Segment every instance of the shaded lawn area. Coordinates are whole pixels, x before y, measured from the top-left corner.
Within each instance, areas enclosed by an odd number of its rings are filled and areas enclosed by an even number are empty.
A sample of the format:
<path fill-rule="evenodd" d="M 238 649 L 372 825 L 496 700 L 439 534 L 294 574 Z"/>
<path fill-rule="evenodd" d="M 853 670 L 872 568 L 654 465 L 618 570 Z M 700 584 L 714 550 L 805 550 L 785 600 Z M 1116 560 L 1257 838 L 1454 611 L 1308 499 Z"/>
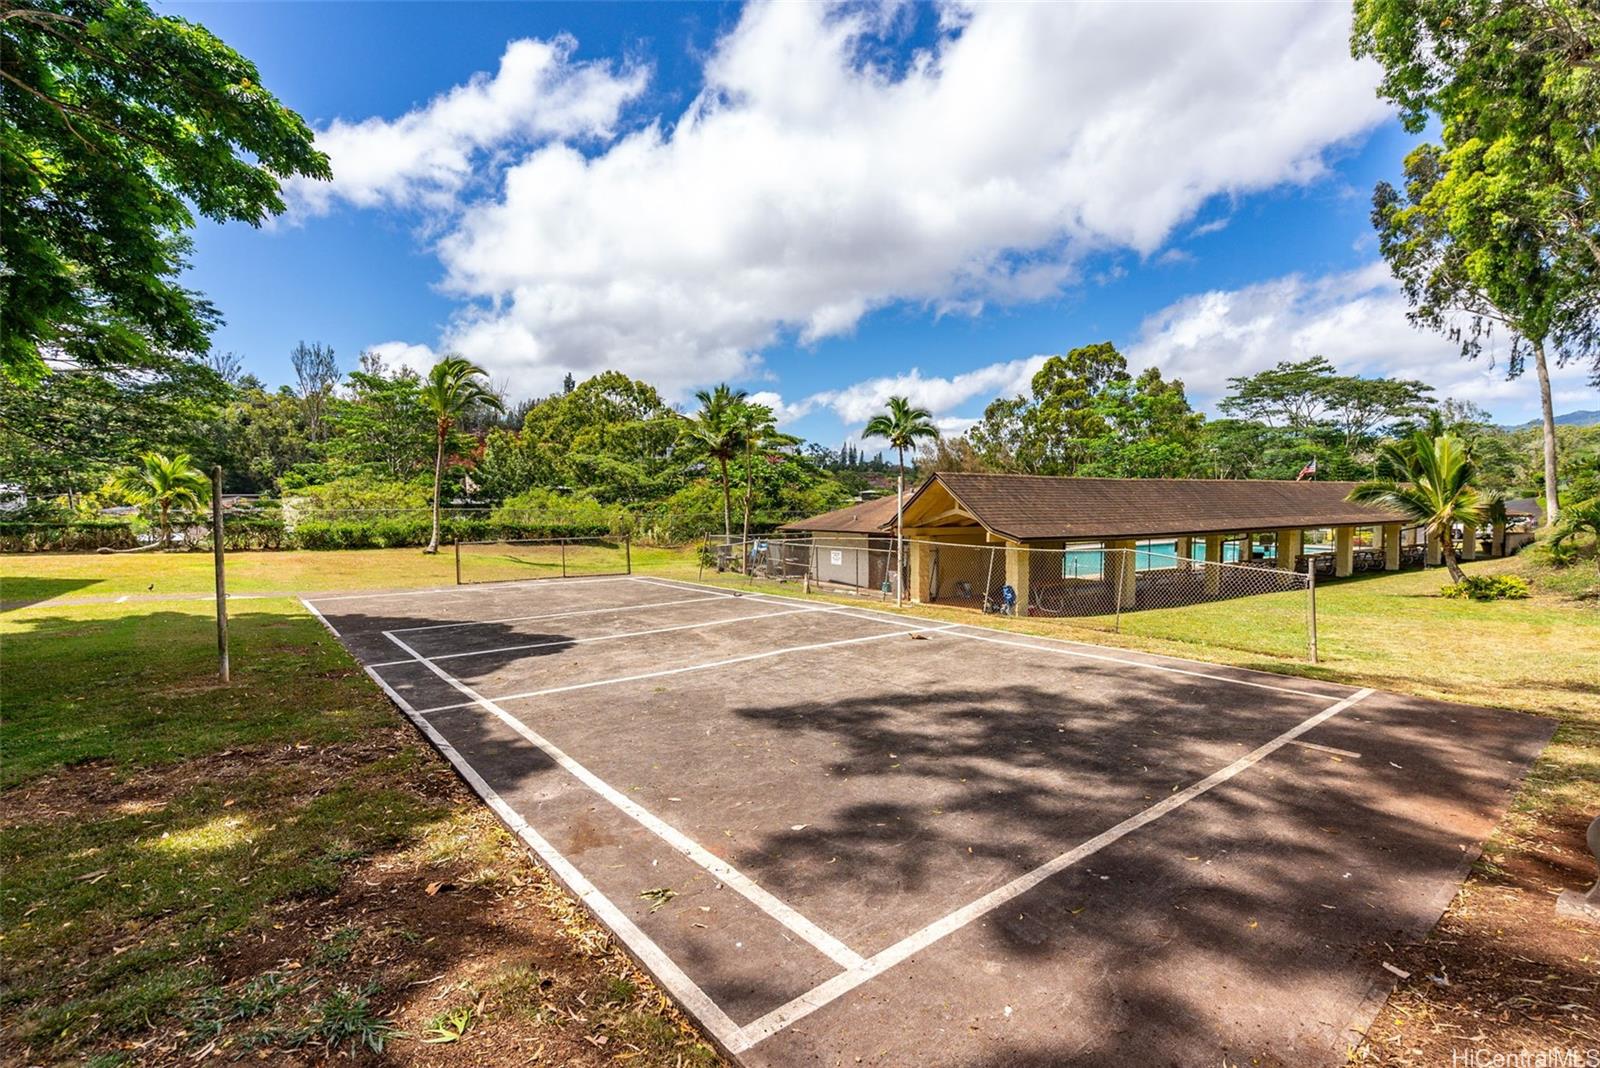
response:
<path fill-rule="evenodd" d="M 715 1064 L 716 1056 L 455 778 L 320 625 L 292 601 L 264 600 L 236 605 L 233 623 L 234 684 L 218 684 L 209 604 L 131 604 L 28 609 L 1 615 L 4 770 L 0 783 L 0 950 L 6 962 L 0 1062 L 157 1063 L 187 1061 L 208 1051 L 313 1064 L 339 1053 L 403 1064 L 608 1063 L 618 1051 L 645 1065 Z"/>

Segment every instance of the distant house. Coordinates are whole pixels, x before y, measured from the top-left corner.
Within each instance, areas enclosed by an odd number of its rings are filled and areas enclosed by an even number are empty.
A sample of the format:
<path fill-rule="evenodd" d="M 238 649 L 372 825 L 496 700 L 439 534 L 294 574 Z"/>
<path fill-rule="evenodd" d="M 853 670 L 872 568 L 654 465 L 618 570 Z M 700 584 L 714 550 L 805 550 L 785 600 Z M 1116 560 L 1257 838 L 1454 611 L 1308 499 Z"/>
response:
<path fill-rule="evenodd" d="M 864 589 L 879 589 L 892 571 L 888 549 L 892 548 L 897 499 L 890 496 L 857 502 L 845 507 L 787 525 L 782 528 L 785 533 L 808 535 L 815 550 L 812 567 L 814 581 Z"/>

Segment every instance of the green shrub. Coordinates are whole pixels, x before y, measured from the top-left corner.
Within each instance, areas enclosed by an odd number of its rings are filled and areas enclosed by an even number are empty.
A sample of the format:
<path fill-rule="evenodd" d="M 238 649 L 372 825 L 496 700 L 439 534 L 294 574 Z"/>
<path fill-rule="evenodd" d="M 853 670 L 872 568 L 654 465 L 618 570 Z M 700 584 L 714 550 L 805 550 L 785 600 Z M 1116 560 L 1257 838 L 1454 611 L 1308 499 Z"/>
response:
<path fill-rule="evenodd" d="M 1503 599 L 1524 599 L 1530 596 L 1530 584 L 1524 579 L 1516 576 L 1503 575 L 1499 576 L 1470 576 L 1460 583 L 1444 586 L 1441 590 L 1442 595 L 1452 598 L 1466 598 L 1477 601 L 1489 601 Z"/>

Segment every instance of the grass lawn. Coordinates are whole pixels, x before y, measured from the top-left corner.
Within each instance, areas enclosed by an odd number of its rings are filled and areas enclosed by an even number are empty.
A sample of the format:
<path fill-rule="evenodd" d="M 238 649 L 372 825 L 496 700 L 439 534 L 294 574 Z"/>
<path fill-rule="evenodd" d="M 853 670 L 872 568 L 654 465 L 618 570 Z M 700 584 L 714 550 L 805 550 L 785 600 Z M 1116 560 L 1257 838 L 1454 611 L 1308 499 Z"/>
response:
<path fill-rule="evenodd" d="M 383 1054 L 388 1062 L 601 1064 L 626 1051 L 638 1065 L 716 1064 L 716 1056 L 455 778 L 317 622 L 296 601 L 261 599 L 233 608 L 233 685 L 217 684 L 209 604 L 178 602 L 28 608 L 0 616 L 5 665 L 0 831 L 0 953 L 6 961 L 0 1063 L 190 1063 L 208 1051 L 317 1064 L 334 1054 Z"/>
<path fill-rule="evenodd" d="M 298 1056 L 381 1041 L 399 1061 L 485 1063 L 505 1051 L 554 1063 L 597 1063 L 624 1041 L 635 1065 L 714 1062 L 661 999 L 467 794 L 297 602 L 264 598 L 234 606 L 234 687 L 213 684 L 209 604 L 145 598 L 210 592 L 209 556 L 0 556 L 0 601 L 33 603 L 0 616 L 5 658 L 2 855 L 6 1045 L 37 1061 L 93 1050 L 142 1062 L 193 1055 L 209 1044 Z M 1282 606 L 1243 600 L 1127 626 L 1120 635 L 1046 619 L 983 619 L 992 625 L 1556 717 L 1560 727 L 1442 924 L 1425 944 L 1393 947 L 1394 961 L 1410 973 L 1353 1059 L 1385 1063 L 1448 1063 L 1451 1039 L 1480 1034 L 1490 1049 L 1592 1044 L 1600 1030 L 1600 935 L 1553 919 L 1553 892 L 1593 880 L 1581 833 L 1600 805 L 1600 616 L 1593 561 L 1555 572 L 1530 556 L 1468 564 L 1469 573 L 1522 573 L 1534 579 L 1534 598 L 1484 604 L 1439 598 L 1442 570 L 1371 575 L 1318 586 L 1320 664 L 1293 659 Z M 455 558 L 398 550 L 233 554 L 229 589 L 240 592 L 449 585 Z M 691 551 L 634 548 L 634 571 L 693 579 L 700 573 Z M 916 615 L 973 623 L 972 612 L 917 606 Z M 125 595 L 126 604 L 71 604 L 75 599 Z M 459 1027 L 456 1041 L 427 1044 Z"/>

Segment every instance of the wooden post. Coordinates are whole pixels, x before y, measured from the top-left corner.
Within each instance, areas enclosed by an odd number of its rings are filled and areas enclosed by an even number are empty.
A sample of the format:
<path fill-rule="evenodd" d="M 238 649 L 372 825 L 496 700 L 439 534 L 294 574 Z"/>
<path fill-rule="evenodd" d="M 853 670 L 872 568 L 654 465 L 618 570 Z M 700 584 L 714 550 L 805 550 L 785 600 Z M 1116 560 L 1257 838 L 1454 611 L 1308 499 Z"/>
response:
<path fill-rule="evenodd" d="M 212 507 L 217 635 L 220 679 L 226 684 L 231 681 L 227 627 L 224 532 L 222 505 L 223 471 L 218 464 L 212 471 Z"/>

